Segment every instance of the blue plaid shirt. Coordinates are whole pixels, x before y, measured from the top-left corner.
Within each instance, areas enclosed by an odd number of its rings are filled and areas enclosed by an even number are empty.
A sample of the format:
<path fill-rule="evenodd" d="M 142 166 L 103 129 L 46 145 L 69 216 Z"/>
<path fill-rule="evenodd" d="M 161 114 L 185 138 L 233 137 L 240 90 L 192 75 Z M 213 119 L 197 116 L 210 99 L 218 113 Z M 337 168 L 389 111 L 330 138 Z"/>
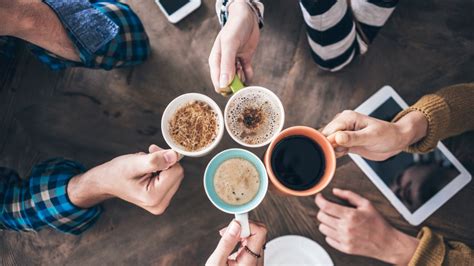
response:
<path fill-rule="evenodd" d="M 0 229 L 10 229 L 18 231 L 36 231 L 49 226 L 66 233 L 75 234 L 79 234 L 88 229 L 98 218 L 101 212 L 100 206 L 96 206 L 88 209 L 83 209 L 76 206 L 69 200 L 67 193 L 67 186 L 70 179 L 76 175 L 85 171 L 84 167 L 76 162 L 57 158 L 49 160 L 35 166 L 32 170 L 28 180 L 22 180 L 16 172 L 7 168 L 0 167 Z"/>
<path fill-rule="evenodd" d="M 49 5 L 56 13 L 63 24 L 80 57 L 81 62 L 75 62 L 60 57 L 42 48 L 32 44 L 28 44 L 28 48 L 39 60 L 47 65 L 53 70 L 61 70 L 70 67 L 76 67 L 99 68 L 107 70 L 119 67 L 124 67 L 138 64 L 146 60 L 150 53 L 150 46 L 148 37 L 139 18 L 128 5 L 119 2 L 115 0 L 92 0 L 88 1 L 80 0 L 65 0 L 59 1 L 45 0 L 45 3 Z M 110 40 L 95 49 L 91 50 L 90 45 L 83 40 L 87 40 L 87 29 L 96 25 L 103 26 L 103 35 L 107 35 L 114 34 Z M 0 45 L 1 53 L 8 56 L 14 53 L 12 43 L 19 40 L 11 37 L 0 37 Z M 89 38 L 90 41 L 94 41 L 94 38 Z M 91 25 L 87 25 L 89 19 Z M 9 45 L 4 43 L 8 41 Z"/>

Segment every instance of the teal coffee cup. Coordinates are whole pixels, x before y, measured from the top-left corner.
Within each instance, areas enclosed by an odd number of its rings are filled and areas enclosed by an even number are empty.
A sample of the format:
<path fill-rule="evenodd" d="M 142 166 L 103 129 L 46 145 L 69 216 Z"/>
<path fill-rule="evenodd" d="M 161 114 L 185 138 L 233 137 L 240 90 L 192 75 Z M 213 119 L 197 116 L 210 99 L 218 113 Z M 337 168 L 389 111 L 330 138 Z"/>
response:
<path fill-rule="evenodd" d="M 241 237 L 246 237 L 250 236 L 250 230 L 248 218 L 248 213 L 259 205 L 264 198 L 268 189 L 268 180 L 264 164 L 256 155 L 246 150 L 234 148 L 236 149 L 228 149 L 221 152 L 214 157 L 209 163 L 206 168 L 203 179 L 205 191 L 210 201 L 219 209 L 224 212 L 235 215 L 235 219 L 241 224 Z M 252 164 L 258 172 L 259 184 L 256 195 L 249 201 L 241 205 L 236 205 L 230 204 L 221 199 L 215 189 L 214 182 L 214 178 L 217 170 L 222 163 L 235 158 L 243 159 Z"/>

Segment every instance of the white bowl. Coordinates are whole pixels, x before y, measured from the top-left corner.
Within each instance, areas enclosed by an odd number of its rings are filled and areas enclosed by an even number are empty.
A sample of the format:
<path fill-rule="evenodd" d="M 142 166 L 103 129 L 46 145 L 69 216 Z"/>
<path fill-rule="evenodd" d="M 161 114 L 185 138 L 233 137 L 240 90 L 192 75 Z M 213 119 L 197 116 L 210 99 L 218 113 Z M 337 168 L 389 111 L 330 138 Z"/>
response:
<path fill-rule="evenodd" d="M 162 116 L 161 124 L 161 128 L 162 134 L 166 142 L 171 149 L 184 156 L 194 157 L 198 157 L 205 156 L 215 148 L 221 140 L 224 132 L 224 121 L 223 117 L 222 112 L 217 104 L 209 97 L 205 95 L 198 93 L 188 93 L 180 96 L 171 101 L 166 108 Z M 211 144 L 204 148 L 200 150 L 196 151 L 187 151 L 175 143 L 169 134 L 169 122 L 172 117 L 179 108 L 192 101 L 201 101 L 207 103 L 216 113 L 218 117 L 218 130 L 217 135 L 215 139 Z"/>
<path fill-rule="evenodd" d="M 243 146 L 251 148 L 255 148 L 262 147 L 269 144 L 281 131 L 283 128 L 285 120 L 285 115 L 284 108 L 280 100 L 277 95 L 270 90 L 263 87 L 257 86 L 250 86 L 242 89 L 234 93 L 227 103 L 224 111 L 225 123 L 226 129 L 231 138 L 239 144 Z M 229 107 L 232 102 L 239 97 L 245 96 L 247 94 L 251 93 L 257 91 L 259 91 L 268 96 L 268 99 L 277 107 L 280 114 L 280 125 L 276 129 L 273 135 L 264 142 L 257 144 L 249 144 L 241 140 L 230 131 L 228 123 L 227 115 L 229 111 Z"/>

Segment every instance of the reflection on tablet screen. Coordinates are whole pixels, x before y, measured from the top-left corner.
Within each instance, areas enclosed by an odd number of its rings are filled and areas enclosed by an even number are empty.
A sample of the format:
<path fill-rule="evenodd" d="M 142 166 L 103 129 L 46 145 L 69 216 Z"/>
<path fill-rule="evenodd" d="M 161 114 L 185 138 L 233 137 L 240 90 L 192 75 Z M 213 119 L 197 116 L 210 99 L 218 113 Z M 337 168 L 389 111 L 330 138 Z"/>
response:
<path fill-rule="evenodd" d="M 414 212 L 456 177 L 461 174 L 442 153 L 438 148 L 428 154 L 412 154 L 403 152 L 384 161 L 378 162 L 364 159 L 383 181 L 412 213 Z M 371 116 L 386 121 L 391 121 L 402 109 L 392 98 L 390 98 L 369 115 Z"/>

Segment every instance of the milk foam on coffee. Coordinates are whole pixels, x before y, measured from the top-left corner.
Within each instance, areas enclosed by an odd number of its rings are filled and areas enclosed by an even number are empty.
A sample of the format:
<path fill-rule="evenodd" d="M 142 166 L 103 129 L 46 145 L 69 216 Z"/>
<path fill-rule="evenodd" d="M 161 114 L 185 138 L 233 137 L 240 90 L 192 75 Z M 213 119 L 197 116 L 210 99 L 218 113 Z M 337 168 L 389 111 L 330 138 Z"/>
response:
<path fill-rule="evenodd" d="M 218 196 L 225 202 L 232 205 L 242 205 L 251 201 L 256 195 L 260 186 L 259 174 L 255 166 L 250 162 L 242 158 L 233 158 L 223 162 L 217 169 L 214 176 L 214 188 Z"/>
<path fill-rule="evenodd" d="M 278 106 L 270 100 L 272 98 L 263 91 L 252 91 L 248 93 L 244 93 L 229 103 L 229 108 L 226 116 L 229 132 L 240 140 L 248 144 L 253 145 L 264 143 L 274 136 L 275 132 L 280 128 L 281 118 Z"/>

